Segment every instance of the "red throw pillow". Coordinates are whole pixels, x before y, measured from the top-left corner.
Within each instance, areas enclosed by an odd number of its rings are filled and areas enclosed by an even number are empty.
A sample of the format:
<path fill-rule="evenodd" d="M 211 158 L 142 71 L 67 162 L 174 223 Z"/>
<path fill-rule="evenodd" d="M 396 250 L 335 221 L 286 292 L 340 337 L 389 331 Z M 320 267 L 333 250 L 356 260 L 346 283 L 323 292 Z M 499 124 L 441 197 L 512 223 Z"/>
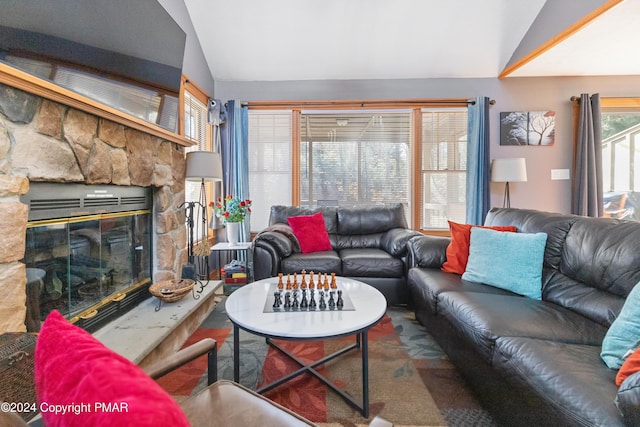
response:
<path fill-rule="evenodd" d="M 139 367 L 106 347 L 86 331 L 70 323 L 57 311 L 52 311 L 43 324 L 36 343 L 35 356 L 35 377 L 36 393 L 44 424 L 48 426 L 82 427 L 89 426 L 136 426 L 153 427 L 161 425 L 189 426 L 188 420 L 175 400 L 169 395 Z M 62 413 L 62 408 L 66 408 L 66 413 Z"/>
<path fill-rule="evenodd" d="M 640 371 L 640 348 L 638 348 L 630 355 L 626 358 L 619 370 L 616 376 L 615 384 L 619 387 L 625 379 L 629 376 L 639 371 Z"/>
<path fill-rule="evenodd" d="M 480 226 L 468 224 L 460 224 L 448 220 L 452 239 L 446 250 L 446 261 L 440 269 L 445 272 L 461 274 L 465 272 L 469 255 L 470 237 L 470 232 L 472 227 L 488 228 L 493 230 L 500 231 L 517 232 L 516 226 Z"/>
<path fill-rule="evenodd" d="M 302 253 L 308 253 L 322 251 L 332 250 L 332 248 L 322 213 L 319 212 L 312 215 L 304 215 L 292 217 L 288 217 L 287 220 L 294 234 L 299 242 Z"/>

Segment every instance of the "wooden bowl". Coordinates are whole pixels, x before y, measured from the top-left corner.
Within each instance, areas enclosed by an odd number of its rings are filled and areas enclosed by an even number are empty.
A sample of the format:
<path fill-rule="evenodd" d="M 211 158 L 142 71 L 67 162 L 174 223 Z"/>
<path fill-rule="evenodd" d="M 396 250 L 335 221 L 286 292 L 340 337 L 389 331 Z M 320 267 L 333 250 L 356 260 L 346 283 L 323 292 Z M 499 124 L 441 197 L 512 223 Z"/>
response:
<path fill-rule="evenodd" d="M 152 284 L 149 288 L 150 293 L 164 302 L 175 302 L 181 300 L 186 294 L 190 292 L 195 284 L 195 281 L 191 279 L 173 279 L 159 282 Z"/>

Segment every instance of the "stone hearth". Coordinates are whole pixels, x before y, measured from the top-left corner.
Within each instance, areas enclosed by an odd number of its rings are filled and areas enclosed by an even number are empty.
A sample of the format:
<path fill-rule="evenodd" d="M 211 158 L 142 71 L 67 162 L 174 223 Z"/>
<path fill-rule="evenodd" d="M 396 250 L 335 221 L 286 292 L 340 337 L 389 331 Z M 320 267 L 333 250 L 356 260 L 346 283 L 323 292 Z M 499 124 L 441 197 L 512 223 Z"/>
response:
<path fill-rule="evenodd" d="M 52 101 L 0 84 L 0 296 L 0 333 L 25 331 L 26 269 L 21 261 L 24 257 L 28 207 L 20 201 L 20 196 L 28 192 L 30 182 L 37 181 L 153 187 L 154 223 L 152 273 L 153 282 L 175 278 L 187 259 L 183 209 L 178 209 L 184 200 L 184 147 L 180 145 Z"/>

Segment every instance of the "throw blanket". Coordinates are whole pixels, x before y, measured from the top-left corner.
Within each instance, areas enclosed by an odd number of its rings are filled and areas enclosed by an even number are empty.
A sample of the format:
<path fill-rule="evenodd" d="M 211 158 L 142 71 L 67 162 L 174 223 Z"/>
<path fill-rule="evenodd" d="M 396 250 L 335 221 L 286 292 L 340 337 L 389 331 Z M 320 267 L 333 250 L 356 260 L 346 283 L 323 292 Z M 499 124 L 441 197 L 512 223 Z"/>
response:
<path fill-rule="evenodd" d="M 260 232 L 256 237 L 260 236 L 262 233 L 271 232 L 276 232 L 285 235 L 293 244 L 293 251 L 298 253 L 301 252 L 301 249 L 297 238 L 288 224 L 278 223 L 270 226 Z"/>

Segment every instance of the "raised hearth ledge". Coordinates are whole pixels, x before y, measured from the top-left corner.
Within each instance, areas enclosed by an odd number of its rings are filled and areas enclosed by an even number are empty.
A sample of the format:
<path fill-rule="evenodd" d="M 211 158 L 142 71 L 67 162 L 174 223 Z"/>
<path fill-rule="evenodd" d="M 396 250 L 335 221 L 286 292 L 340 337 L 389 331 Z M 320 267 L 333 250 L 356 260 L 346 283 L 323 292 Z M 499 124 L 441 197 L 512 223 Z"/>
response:
<path fill-rule="evenodd" d="M 96 331 L 93 335 L 105 345 L 122 356 L 143 367 L 147 366 L 180 349 L 186 340 L 199 326 L 206 317 L 213 309 L 221 297 L 222 281 L 211 280 L 197 300 L 193 298 L 193 293 L 189 293 L 184 299 L 173 303 L 163 303 L 159 311 L 154 311 L 158 304 L 158 298 L 152 297 L 147 299 L 124 315 L 113 321 Z"/>

